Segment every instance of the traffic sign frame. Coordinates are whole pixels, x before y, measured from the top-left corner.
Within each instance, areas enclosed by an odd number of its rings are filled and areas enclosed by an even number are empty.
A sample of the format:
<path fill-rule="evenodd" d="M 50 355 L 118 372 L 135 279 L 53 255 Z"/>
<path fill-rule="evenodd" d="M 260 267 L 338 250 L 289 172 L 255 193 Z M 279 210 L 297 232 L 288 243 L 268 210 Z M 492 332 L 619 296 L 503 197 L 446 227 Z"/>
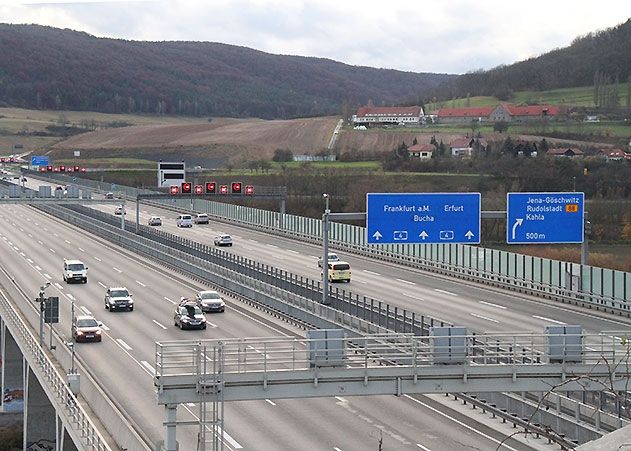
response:
<path fill-rule="evenodd" d="M 480 244 L 481 235 L 481 193 L 368 193 L 366 199 L 366 244 L 434 244 L 438 243 L 465 244 Z"/>
<path fill-rule="evenodd" d="M 585 209 L 584 192 L 526 192 L 524 193 L 507 193 L 506 224 L 506 238 L 507 244 L 579 244 L 584 242 L 584 221 Z M 542 199 L 535 202 L 528 202 L 529 197 L 535 199 Z M 532 210 L 527 212 L 528 205 L 532 205 Z M 557 199 L 567 200 L 567 202 L 561 202 Z M 518 211 L 514 211 L 520 207 L 525 207 Z M 570 215 L 566 217 L 563 213 Z"/>

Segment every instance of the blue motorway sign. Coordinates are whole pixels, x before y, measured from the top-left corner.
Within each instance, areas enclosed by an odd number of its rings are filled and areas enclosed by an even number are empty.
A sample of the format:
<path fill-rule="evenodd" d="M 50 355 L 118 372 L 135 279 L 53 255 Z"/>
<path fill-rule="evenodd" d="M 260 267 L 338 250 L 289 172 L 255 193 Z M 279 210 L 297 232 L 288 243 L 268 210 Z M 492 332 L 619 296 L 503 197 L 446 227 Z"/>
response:
<path fill-rule="evenodd" d="M 32 156 L 31 159 L 31 166 L 47 166 L 50 164 L 49 161 L 49 157 L 47 156 Z"/>
<path fill-rule="evenodd" d="M 481 197 L 479 193 L 367 193 L 367 244 L 463 243 L 480 244 Z"/>
<path fill-rule="evenodd" d="M 584 236 L 584 193 L 574 192 L 542 192 L 540 193 L 507 193 L 507 244 L 567 243 L 582 243 Z"/>

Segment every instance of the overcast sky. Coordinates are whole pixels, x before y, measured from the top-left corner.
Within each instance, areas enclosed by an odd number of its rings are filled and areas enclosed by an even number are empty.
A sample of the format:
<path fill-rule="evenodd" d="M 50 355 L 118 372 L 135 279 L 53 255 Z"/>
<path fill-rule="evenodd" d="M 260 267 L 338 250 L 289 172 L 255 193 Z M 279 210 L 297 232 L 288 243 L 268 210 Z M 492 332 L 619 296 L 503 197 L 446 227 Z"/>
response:
<path fill-rule="evenodd" d="M 33 23 L 83 31 L 99 37 L 157 41 L 172 40 L 207 41 L 246 46 L 271 53 L 323 57 L 349 64 L 421 72 L 461 73 L 513 63 L 571 43 L 575 37 L 623 23 L 631 16 L 631 0 L 531 0 L 525 1 L 497 0 L 363 0 L 146 0 L 142 1 L 102 0 L 69 0 L 65 1 L 33 0 L 0 0 L 0 23 Z"/>

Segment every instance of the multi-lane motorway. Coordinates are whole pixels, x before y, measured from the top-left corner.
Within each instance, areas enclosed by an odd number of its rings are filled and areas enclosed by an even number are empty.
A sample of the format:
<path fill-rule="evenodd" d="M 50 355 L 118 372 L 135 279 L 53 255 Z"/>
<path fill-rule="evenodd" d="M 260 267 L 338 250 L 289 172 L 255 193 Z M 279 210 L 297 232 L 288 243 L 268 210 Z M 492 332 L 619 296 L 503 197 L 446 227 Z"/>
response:
<path fill-rule="evenodd" d="M 304 334 L 283 323 L 277 322 L 229 298 L 227 313 L 207 316 L 210 327 L 205 331 L 181 331 L 173 327 L 172 319 L 175 301 L 203 287 L 183 277 L 26 207 L 6 206 L 0 209 L 0 262 L 18 282 L 35 294 L 42 281 L 48 280 L 62 301 L 60 332 L 69 334 L 70 305 L 73 300 L 78 309 L 94 314 L 107 328 L 104 343 L 77 345 L 79 354 L 109 393 L 119 401 L 142 430 L 155 442 L 163 437 L 163 411 L 155 403 L 151 376 L 155 341 L 204 338 L 243 337 Z M 439 397 L 406 397 L 400 398 L 386 397 L 346 398 L 228 403 L 226 409 L 227 449 L 293 449 L 352 450 L 379 449 L 379 441 L 383 439 L 383 449 L 494 449 L 504 434 L 479 424 L 456 409 L 456 404 L 438 404 Z M 415 270 L 342 253 L 342 258 L 352 264 L 353 280 L 341 287 L 408 309 L 431 315 L 476 331 L 542 331 L 544 326 L 552 324 L 582 324 L 588 332 L 629 329 L 629 322 L 600 316 L 547 301 L 442 277 Z M 318 247 L 216 222 L 182 230 L 175 226 L 176 212 L 142 206 L 140 221 L 145 224 L 150 216 L 157 215 L 163 218 L 162 229 L 207 244 L 220 232 L 233 235 L 234 245 L 226 250 L 315 279 L 321 276 L 316 260 L 321 251 Z M 134 293 L 135 311 L 110 313 L 103 309 L 103 298 L 106 286 L 125 285 Z M 65 285 L 61 279 L 61 265 L 64 258 L 81 258 L 90 267 L 88 285 Z M 178 427 L 178 438 L 182 449 L 195 449 L 197 431 L 191 427 Z M 542 442 L 529 440 L 528 446 L 510 439 L 506 448 L 546 447 Z M 196 407 L 188 406 L 179 412 L 179 419 L 191 420 L 196 413 Z M 135 205 L 127 203 L 128 219 L 135 219 Z M 113 214 L 116 207 L 109 205 L 95 207 Z"/>

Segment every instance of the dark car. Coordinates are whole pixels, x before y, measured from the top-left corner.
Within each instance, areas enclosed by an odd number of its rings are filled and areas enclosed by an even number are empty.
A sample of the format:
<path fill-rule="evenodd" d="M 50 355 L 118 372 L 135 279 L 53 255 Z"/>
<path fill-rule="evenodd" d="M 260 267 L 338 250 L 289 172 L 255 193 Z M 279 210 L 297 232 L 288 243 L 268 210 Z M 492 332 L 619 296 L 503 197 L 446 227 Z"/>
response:
<path fill-rule="evenodd" d="M 174 317 L 174 325 L 182 329 L 206 329 L 206 319 L 201 309 L 195 300 L 183 299 L 176 307 Z"/>
<path fill-rule="evenodd" d="M 96 320 L 91 316 L 75 316 L 72 326 L 72 336 L 77 342 L 86 341 L 94 341 L 98 342 L 102 341 L 102 324 Z"/>

